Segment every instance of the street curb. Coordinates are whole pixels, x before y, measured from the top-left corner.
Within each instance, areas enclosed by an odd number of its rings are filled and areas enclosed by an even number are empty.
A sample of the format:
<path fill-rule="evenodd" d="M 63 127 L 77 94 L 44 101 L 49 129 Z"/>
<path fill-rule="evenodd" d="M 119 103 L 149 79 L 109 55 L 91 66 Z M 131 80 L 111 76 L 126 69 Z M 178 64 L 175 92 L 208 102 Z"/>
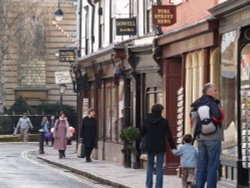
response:
<path fill-rule="evenodd" d="M 85 171 L 76 169 L 71 167 L 67 165 L 62 164 L 48 159 L 41 157 L 37 157 L 37 158 L 42 160 L 50 164 L 52 164 L 59 167 L 64 168 L 71 171 L 73 173 L 84 176 L 90 179 L 97 181 L 106 185 L 108 185 L 112 186 L 116 188 L 131 188 L 133 187 L 129 187 L 118 182 L 112 181 L 114 180 L 105 179 L 92 173 Z"/>

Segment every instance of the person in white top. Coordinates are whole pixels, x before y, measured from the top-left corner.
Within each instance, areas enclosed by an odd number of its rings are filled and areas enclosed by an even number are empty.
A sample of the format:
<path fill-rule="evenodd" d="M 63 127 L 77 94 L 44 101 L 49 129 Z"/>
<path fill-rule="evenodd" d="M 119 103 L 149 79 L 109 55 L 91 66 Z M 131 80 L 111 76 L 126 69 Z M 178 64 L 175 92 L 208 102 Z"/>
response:
<path fill-rule="evenodd" d="M 17 131 L 20 127 L 20 133 L 21 141 L 25 142 L 25 143 L 27 142 L 28 134 L 29 129 L 33 129 L 33 126 L 29 118 L 28 119 L 26 112 L 25 114 L 24 112 L 23 117 L 20 118 L 17 124 Z"/>

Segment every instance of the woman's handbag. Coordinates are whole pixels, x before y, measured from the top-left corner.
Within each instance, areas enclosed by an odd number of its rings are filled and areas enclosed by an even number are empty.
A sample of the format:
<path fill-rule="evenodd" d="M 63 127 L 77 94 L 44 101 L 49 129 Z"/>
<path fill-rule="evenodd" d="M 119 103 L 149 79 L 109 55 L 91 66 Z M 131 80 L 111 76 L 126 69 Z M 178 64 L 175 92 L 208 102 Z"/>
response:
<path fill-rule="evenodd" d="M 17 135 L 18 130 L 17 126 L 14 130 L 13 135 Z"/>
<path fill-rule="evenodd" d="M 81 158 L 85 158 L 86 156 L 86 152 L 84 142 L 83 144 L 83 140 L 84 139 L 80 138 L 80 141 L 78 145 L 77 153 L 77 157 Z"/>
<path fill-rule="evenodd" d="M 146 153 L 146 148 L 145 137 L 143 137 L 140 142 L 140 145 L 141 153 Z"/>

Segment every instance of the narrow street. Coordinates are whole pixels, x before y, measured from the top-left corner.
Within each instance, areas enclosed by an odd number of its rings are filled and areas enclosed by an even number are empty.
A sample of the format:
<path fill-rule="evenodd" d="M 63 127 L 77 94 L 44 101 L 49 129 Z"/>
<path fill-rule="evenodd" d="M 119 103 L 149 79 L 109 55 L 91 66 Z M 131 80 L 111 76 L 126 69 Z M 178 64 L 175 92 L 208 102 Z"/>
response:
<path fill-rule="evenodd" d="M 58 168 L 38 160 L 35 155 L 32 155 L 32 153 L 37 153 L 38 145 L 37 143 L 26 143 L 28 144 L 20 143 L 0 143 L 0 160 L 0 188 L 49 188 L 63 188 L 61 187 L 74 188 L 107 188 L 107 186 L 98 184 L 99 183 L 74 174 L 66 170 Z"/>

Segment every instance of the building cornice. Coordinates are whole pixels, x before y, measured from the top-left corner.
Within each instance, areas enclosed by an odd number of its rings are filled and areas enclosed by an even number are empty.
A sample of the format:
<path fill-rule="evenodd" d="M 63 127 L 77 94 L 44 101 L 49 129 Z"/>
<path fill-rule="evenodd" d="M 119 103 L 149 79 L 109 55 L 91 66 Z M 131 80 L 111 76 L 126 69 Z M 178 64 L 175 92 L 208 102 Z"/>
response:
<path fill-rule="evenodd" d="M 206 33 L 218 29 L 219 24 L 218 23 L 218 22 L 214 17 L 210 16 L 211 17 L 207 17 L 194 23 L 186 26 L 181 27 L 181 28 L 170 31 L 165 33 L 157 38 L 156 37 L 157 43 L 157 45 L 160 46 L 168 44 L 173 43 L 180 41 Z"/>
<path fill-rule="evenodd" d="M 236 11 L 240 9 L 250 5 L 250 0 L 229 0 L 219 4 L 208 10 L 211 14 L 218 18 L 219 18 L 225 15 L 231 14 Z"/>

